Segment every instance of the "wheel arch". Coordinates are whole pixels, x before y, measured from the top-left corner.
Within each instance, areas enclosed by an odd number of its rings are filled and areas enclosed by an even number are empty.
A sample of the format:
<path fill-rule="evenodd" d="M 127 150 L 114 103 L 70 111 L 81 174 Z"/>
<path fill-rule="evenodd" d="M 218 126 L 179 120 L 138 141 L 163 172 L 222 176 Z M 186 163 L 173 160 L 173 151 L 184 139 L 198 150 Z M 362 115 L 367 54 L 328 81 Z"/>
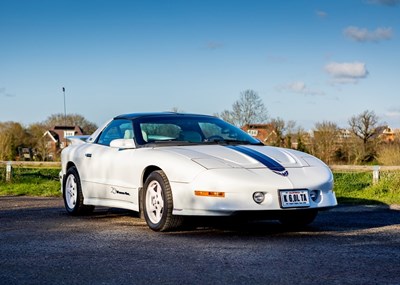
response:
<path fill-rule="evenodd" d="M 66 165 L 66 169 L 65 170 L 67 173 L 68 169 L 70 169 L 72 167 L 76 167 L 75 163 L 71 161 L 69 161 Z"/>
<path fill-rule="evenodd" d="M 161 168 L 155 165 L 149 165 L 144 169 L 142 174 L 142 178 L 140 182 L 141 184 L 139 190 L 138 196 L 139 202 L 138 200 L 139 210 L 139 214 L 141 218 L 144 218 L 143 209 L 143 188 L 146 180 L 152 172 L 159 170 L 163 170 Z"/>
<path fill-rule="evenodd" d="M 150 165 L 146 167 L 143 172 L 142 177 L 141 186 L 143 187 L 146 180 L 151 173 L 158 170 L 163 170 L 159 167 L 154 165 Z"/>

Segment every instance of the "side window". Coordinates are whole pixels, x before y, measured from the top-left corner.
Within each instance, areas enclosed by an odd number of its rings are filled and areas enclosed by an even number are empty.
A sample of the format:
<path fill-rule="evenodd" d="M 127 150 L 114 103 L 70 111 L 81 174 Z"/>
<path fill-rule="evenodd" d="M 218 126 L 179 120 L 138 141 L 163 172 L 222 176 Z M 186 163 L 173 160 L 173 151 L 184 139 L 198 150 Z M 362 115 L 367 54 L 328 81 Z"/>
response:
<path fill-rule="evenodd" d="M 105 145 L 109 146 L 111 141 L 115 139 L 133 139 L 133 131 L 132 122 L 129 120 L 113 120 L 102 132 L 99 137 L 97 141 L 98 144 Z"/>
<path fill-rule="evenodd" d="M 142 135 L 146 137 L 145 141 L 157 141 L 174 140 L 178 138 L 181 131 L 180 127 L 174 124 L 164 123 L 161 124 L 157 123 L 141 123 L 140 125 L 142 133 Z"/>

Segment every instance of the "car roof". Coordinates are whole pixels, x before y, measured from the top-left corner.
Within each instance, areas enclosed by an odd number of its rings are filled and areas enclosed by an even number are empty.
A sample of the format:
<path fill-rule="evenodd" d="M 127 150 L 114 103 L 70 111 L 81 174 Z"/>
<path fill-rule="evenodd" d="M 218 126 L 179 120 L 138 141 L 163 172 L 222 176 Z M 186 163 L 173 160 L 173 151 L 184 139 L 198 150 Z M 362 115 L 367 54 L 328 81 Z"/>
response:
<path fill-rule="evenodd" d="M 147 112 L 143 113 L 132 113 L 119 115 L 113 118 L 116 119 L 129 119 L 131 120 L 139 118 L 156 117 L 164 117 L 162 118 L 169 117 L 183 117 L 181 118 L 188 117 L 214 117 L 209 115 L 195 114 L 184 113 L 168 112 Z"/>

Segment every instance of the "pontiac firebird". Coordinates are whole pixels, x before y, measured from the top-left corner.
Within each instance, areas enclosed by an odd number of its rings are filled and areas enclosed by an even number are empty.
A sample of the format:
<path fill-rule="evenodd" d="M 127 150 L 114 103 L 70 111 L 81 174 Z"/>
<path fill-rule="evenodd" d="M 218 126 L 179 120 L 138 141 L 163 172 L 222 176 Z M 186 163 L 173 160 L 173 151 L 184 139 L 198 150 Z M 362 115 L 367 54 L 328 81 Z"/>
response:
<path fill-rule="evenodd" d="M 291 149 L 266 146 L 256 139 L 240 129 L 216 117 L 203 115 L 172 113 L 132 113 L 118 116 L 108 121 L 90 136 L 84 137 L 70 137 L 72 144 L 64 149 L 61 156 L 62 168 L 60 173 L 61 189 L 66 210 L 71 216 L 92 212 L 95 206 L 101 206 L 127 209 L 139 212 L 153 231 L 166 231 L 179 228 L 188 216 L 239 216 L 275 219 L 284 224 L 299 226 L 311 223 L 319 211 L 338 205 L 333 190 L 333 175 L 329 168 L 320 160 L 308 154 Z"/>

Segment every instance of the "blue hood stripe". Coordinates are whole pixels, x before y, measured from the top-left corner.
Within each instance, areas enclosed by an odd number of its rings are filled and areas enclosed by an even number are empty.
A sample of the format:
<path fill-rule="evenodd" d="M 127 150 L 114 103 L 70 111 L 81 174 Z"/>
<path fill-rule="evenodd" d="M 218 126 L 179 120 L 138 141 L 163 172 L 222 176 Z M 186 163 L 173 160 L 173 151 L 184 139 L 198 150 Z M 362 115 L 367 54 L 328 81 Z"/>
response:
<path fill-rule="evenodd" d="M 286 170 L 283 166 L 273 159 L 261 153 L 249 148 L 242 146 L 226 146 L 231 149 L 242 153 L 249 156 L 254 159 L 255 159 L 264 165 L 271 170 L 275 172 L 280 172 L 278 173 L 282 174 L 287 171 Z"/>

